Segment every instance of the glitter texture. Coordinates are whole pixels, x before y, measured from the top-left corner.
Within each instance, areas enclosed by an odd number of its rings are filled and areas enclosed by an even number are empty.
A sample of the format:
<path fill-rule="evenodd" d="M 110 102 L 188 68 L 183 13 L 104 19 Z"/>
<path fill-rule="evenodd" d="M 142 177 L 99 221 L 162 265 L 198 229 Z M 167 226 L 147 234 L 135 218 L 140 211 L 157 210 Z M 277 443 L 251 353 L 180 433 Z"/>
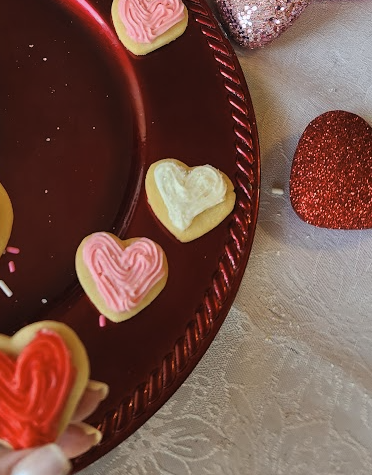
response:
<path fill-rule="evenodd" d="M 300 139 L 295 154 L 292 166 L 290 181 L 290 197 L 292 205 L 298 216 L 306 222 L 316 226 L 334 229 L 363 229 L 372 228 L 372 129 L 367 122 L 357 115 L 343 111 L 330 111 L 317 117 L 308 125 Z"/>
<path fill-rule="evenodd" d="M 221 0 L 216 0 L 216 6 L 223 26 L 231 38 L 240 45 L 252 49 L 264 46 L 272 41 L 285 31 L 293 23 L 306 7 L 310 4 L 312 0 Z"/>

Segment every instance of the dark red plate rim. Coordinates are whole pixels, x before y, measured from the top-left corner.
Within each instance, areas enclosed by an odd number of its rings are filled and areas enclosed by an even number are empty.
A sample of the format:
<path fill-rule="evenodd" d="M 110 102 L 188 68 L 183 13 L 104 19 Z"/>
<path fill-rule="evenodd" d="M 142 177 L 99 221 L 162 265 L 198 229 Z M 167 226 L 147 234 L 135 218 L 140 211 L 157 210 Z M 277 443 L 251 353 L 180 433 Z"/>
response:
<path fill-rule="evenodd" d="M 98 326 L 98 316 L 73 275 L 70 286 L 56 295 L 49 304 L 28 317 L 19 317 L 14 330 L 33 320 L 48 318 L 64 321 L 78 333 L 87 348 L 92 367 L 92 378 L 105 381 L 111 386 L 110 395 L 88 421 L 102 431 L 103 439 L 99 445 L 74 461 L 74 471 L 79 470 L 98 459 L 133 433 L 163 405 L 189 375 L 213 340 L 231 307 L 246 268 L 254 236 L 258 210 L 260 174 L 259 144 L 253 108 L 245 79 L 233 49 L 204 0 L 184 0 L 189 12 L 189 24 L 184 35 L 170 44 L 144 57 L 136 57 L 127 51 L 118 40 L 112 25 L 109 0 L 54 0 L 55 8 L 68 13 L 69 23 L 77 22 L 83 35 L 88 35 L 106 61 L 107 73 L 116 87 L 108 93 L 116 95 L 117 107 L 124 110 L 123 139 L 120 132 L 119 114 L 115 124 L 118 143 L 128 144 L 125 184 L 122 191 L 112 199 L 118 203 L 114 214 L 102 221 L 104 229 L 97 229 L 89 222 L 84 229 L 113 231 L 123 238 L 146 236 L 158 242 L 166 252 L 169 263 L 169 278 L 166 288 L 152 304 L 133 319 L 120 324 L 108 323 L 103 329 Z M 177 158 L 192 166 L 209 163 L 225 172 L 234 182 L 237 198 L 234 210 L 219 226 L 206 235 L 190 243 L 181 244 L 157 221 L 148 205 L 143 184 L 147 167 L 156 160 L 169 157 Z M 19 190 L 7 168 L 1 169 L 7 190 L 17 195 Z M 15 313 L 18 305 L 5 303 L 0 299 L 1 311 Z M 21 242 L 24 235 L 24 225 L 18 225 L 12 238 Z M 11 333 L 9 322 L 4 320 L 4 332 Z M 102 98 L 92 94 L 92 99 L 102 106 Z M 24 201 L 15 199 L 15 207 L 21 209 Z M 67 186 L 76 182 L 67 173 Z M 3 258 L 0 268 L 3 276 L 6 265 Z M 26 268 L 31 257 L 19 262 Z M 114 138 L 106 128 L 107 141 Z M 92 191 L 87 183 L 81 192 Z M 10 106 L 18 104 L 15 98 L 9 101 Z M 133 130 L 131 139 L 124 131 Z M 3 45 L 2 56 L 8 56 Z M 27 252 L 27 241 L 22 246 Z M 85 170 L 90 161 L 84 161 Z M 119 91 L 122 83 L 123 97 Z M 57 248 L 62 240 L 59 235 Z M 9 149 L 16 150 L 14 143 Z"/>

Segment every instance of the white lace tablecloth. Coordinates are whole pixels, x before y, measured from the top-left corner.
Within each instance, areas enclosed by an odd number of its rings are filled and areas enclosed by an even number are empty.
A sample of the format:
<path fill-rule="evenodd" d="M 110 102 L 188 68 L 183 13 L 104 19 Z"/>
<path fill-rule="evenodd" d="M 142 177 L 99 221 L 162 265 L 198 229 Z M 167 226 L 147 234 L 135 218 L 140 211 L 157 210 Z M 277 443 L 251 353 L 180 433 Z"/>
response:
<path fill-rule="evenodd" d="M 82 471 L 80 475 L 246 475 L 293 475 L 372 474 L 372 231 L 336 231 L 315 228 L 301 221 L 291 208 L 289 197 L 289 174 L 294 152 L 300 136 L 310 121 L 327 110 L 341 109 L 356 113 L 372 125 L 372 0 L 315 0 L 285 34 L 264 49 L 237 51 L 251 94 L 259 129 L 262 165 L 262 181 L 260 211 L 253 250 L 238 296 L 219 334 L 191 376 L 162 409 L 132 436 L 106 456 Z M 283 197 L 272 193 L 273 187 L 284 188 Z"/>

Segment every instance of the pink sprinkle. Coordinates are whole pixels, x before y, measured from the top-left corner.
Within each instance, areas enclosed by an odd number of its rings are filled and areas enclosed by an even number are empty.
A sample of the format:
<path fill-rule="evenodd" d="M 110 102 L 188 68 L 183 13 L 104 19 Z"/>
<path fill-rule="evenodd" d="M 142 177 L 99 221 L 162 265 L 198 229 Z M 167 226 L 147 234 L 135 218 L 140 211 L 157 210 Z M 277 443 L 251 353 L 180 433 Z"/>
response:
<path fill-rule="evenodd" d="M 20 253 L 20 249 L 16 247 L 8 246 L 6 249 L 7 252 L 13 254 L 18 254 Z"/>
<path fill-rule="evenodd" d="M 16 269 L 15 267 L 15 263 L 13 261 L 9 261 L 8 265 L 10 273 L 14 273 Z"/>
<path fill-rule="evenodd" d="M 100 315 L 99 320 L 99 326 L 101 327 L 105 327 L 106 325 L 106 317 L 104 315 Z"/>

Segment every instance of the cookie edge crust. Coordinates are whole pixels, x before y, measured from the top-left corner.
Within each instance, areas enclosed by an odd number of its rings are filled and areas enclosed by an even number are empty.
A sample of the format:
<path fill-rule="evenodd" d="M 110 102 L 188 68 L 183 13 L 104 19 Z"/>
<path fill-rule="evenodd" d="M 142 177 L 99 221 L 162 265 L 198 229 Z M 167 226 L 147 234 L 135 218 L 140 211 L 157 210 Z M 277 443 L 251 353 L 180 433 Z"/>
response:
<path fill-rule="evenodd" d="M 11 234 L 13 225 L 14 217 L 13 209 L 11 201 L 9 196 L 3 185 L 0 184 L 0 215 L 2 223 L 7 222 L 7 226 L 3 226 L 0 235 L 0 255 L 2 255 L 9 241 Z"/>

